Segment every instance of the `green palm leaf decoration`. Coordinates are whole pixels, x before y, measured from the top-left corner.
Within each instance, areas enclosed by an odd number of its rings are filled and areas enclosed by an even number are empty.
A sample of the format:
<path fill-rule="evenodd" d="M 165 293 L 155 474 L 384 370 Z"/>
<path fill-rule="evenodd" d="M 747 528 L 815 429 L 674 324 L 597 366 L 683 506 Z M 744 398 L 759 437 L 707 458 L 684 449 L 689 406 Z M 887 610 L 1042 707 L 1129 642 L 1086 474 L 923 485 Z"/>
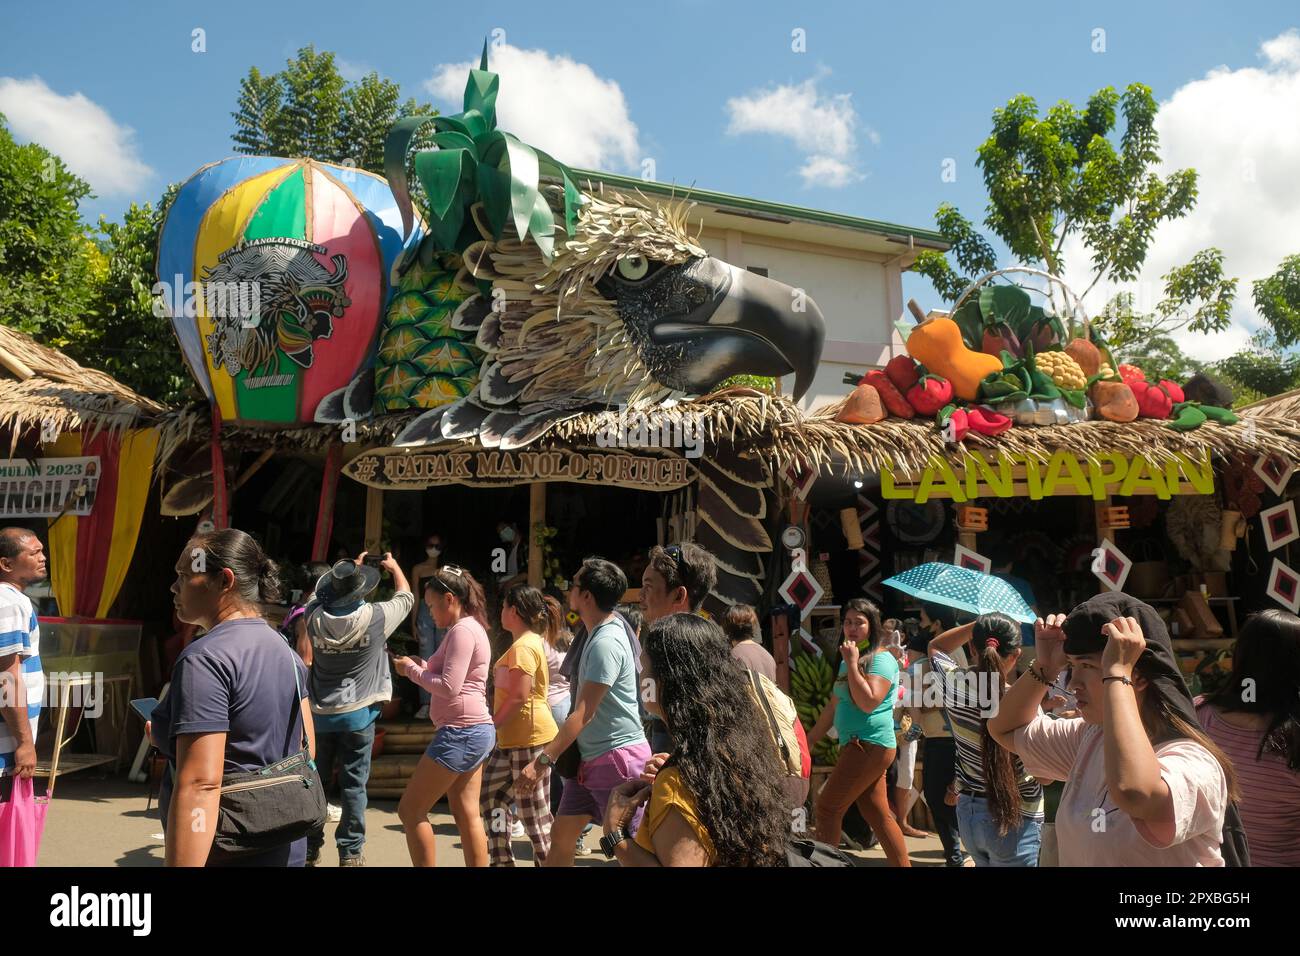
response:
<path fill-rule="evenodd" d="M 485 40 L 479 68 L 470 70 L 461 113 L 448 116 L 416 116 L 404 118 L 393 125 L 385 141 L 385 172 L 402 216 L 405 237 L 415 225 L 406 171 L 406 155 L 418 131 L 430 122 L 437 130 L 432 139 L 439 149 L 416 154 L 414 168 L 430 202 L 429 232 L 440 251 L 463 252 L 462 232 L 470 206 L 481 200 L 494 238 L 500 240 L 508 223 L 522 242 L 531 236 L 548 261 L 552 258 L 557 224 L 551 208 L 539 188 L 544 177 L 562 182 L 564 190 L 564 232 L 572 236 L 581 199 L 569 170 L 551 156 L 496 128 L 496 100 L 500 78 L 488 69 L 487 44 Z"/>

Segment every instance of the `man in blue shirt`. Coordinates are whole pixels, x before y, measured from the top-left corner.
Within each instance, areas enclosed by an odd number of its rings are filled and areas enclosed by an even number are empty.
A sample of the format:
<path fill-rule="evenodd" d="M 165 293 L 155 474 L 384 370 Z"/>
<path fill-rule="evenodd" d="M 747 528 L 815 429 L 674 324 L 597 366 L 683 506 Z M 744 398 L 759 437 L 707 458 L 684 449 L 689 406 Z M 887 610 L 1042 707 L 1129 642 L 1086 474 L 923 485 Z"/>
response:
<path fill-rule="evenodd" d="M 587 823 L 602 820 L 611 792 L 626 781 L 640 776 L 651 754 L 639 716 L 636 647 L 615 608 L 628 587 L 626 577 L 618 566 L 601 558 L 588 558 L 574 577 L 568 603 L 577 612 L 590 635 L 581 648 L 569 651 L 579 656 L 573 683 L 578 687 L 574 708 L 552 742 L 520 774 L 520 786 L 529 786 L 576 741 L 580 756 L 577 778 L 566 780 L 551 835 L 551 850 L 545 866 L 571 866 L 577 840 Z M 634 833 L 640 814 L 640 810 L 631 827 Z"/>

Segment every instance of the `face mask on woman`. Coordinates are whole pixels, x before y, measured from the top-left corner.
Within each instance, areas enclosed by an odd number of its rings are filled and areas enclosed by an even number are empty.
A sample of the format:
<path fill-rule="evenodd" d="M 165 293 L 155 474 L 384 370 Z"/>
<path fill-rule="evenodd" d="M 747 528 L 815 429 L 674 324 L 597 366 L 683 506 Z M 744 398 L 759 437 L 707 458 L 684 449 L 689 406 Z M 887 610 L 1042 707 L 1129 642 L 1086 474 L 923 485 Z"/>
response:
<path fill-rule="evenodd" d="M 441 553 L 442 548 L 435 546 L 428 546 L 426 549 L 426 554 L 431 558 L 437 558 Z"/>
<path fill-rule="evenodd" d="M 516 534 L 515 529 L 507 527 L 503 529 L 499 532 L 500 536 L 500 540 L 504 543 L 509 544 L 515 540 Z"/>

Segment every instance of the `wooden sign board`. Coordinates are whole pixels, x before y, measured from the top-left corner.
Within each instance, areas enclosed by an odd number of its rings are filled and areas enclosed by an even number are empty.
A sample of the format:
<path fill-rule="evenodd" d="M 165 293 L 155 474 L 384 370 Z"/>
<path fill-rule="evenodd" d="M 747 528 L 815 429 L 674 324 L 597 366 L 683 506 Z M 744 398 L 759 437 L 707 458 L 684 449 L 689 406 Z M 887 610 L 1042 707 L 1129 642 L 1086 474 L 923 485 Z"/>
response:
<path fill-rule="evenodd" d="M 66 514 L 88 516 L 94 507 L 102 463 L 98 456 L 64 458 L 0 459 L 0 518 L 6 521 L 56 517 Z"/>
<path fill-rule="evenodd" d="M 540 482 L 570 482 L 657 491 L 676 490 L 695 481 L 696 471 L 686 458 L 673 454 L 644 451 L 636 455 L 577 449 L 514 451 L 461 449 L 425 450 L 410 448 L 382 448 L 363 452 L 343 467 L 343 474 L 367 486 L 388 490 L 413 490 L 452 484 L 480 487 L 503 487 Z"/>
<path fill-rule="evenodd" d="M 1033 456 L 1000 454 L 983 457 L 967 453 L 964 466 L 954 466 L 947 459 L 936 458 L 921 476 L 899 474 L 886 467 L 881 472 L 882 498 L 914 501 L 919 504 L 934 498 L 963 502 L 980 498 L 1028 497 L 1033 500 L 1057 496 L 1090 496 L 1099 501 L 1111 496 L 1154 495 L 1165 501 L 1177 494 L 1211 495 L 1214 491 L 1214 471 L 1208 452 L 1199 460 L 1178 452 L 1168 463 L 1156 464 L 1143 457 L 1103 451 L 1084 459 L 1064 451 L 1056 451 L 1047 461 Z"/>

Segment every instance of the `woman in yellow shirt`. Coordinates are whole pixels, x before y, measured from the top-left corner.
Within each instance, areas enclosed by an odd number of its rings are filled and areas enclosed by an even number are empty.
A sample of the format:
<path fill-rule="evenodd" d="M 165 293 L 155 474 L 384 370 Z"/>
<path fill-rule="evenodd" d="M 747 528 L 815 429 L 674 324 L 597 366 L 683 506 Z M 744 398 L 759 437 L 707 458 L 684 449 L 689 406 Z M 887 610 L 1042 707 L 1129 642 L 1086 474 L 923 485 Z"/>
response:
<path fill-rule="evenodd" d="M 603 849 L 625 866 L 784 866 L 791 825 L 781 784 L 785 771 L 778 763 L 767 724 L 754 701 L 743 666 L 732 657 L 730 645 L 717 625 L 695 614 L 677 613 L 660 619 L 650 626 L 641 655 L 640 691 L 647 710 L 665 722 L 675 749 L 651 782 L 631 779 L 611 794 L 604 821 Z M 634 841 L 626 830 L 638 807 L 648 801 L 648 807 Z"/>
<path fill-rule="evenodd" d="M 553 639 L 561 624 L 557 603 L 548 603 L 540 589 L 518 584 L 509 590 L 502 605 L 501 624 L 513 637 L 513 643 L 494 665 L 494 718 L 497 736 L 496 746 L 485 765 L 482 782 L 481 803 L 492 866 L 512 866 L 510 805 L 513 799 L 525 832 L 533 846 L 536 865 L 541 865 L 549 851 L 552 816 L 550 804 L 550 771 L 548 766 L 534 787 L 515 786 L 519 772 L 533 762 L 558 731 L 548 701 L 548 671 L 545 642 Z"/>

